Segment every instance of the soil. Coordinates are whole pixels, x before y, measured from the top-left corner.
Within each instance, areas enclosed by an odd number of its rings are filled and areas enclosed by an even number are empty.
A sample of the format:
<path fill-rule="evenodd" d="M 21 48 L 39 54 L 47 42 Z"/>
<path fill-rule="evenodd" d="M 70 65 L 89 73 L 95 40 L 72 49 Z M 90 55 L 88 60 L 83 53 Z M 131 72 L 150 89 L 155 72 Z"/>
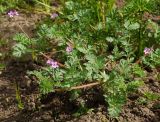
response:
<path fill-rule="evenodd" d="M 148 72 L 149 80 L 145 81 L 145 85 L 138 90 L 137 94 L 133 94 L 129 95 L 128 101 L 124 107 L 121 114 L 119 118 L 115 119 L 109 118 L 107 110 L 107 106 L 102 95 L 102 92 L 99 87 L 94 87 L 90 89 L 83 89 L 81 96 L 71 102 L 70 99 L 71 92 L 61 92 L 51 93 L 45 97 L 40 95 L 37 82 L 31 78 L 27 76 L 27 72 L 38 68 L 38 65 L 34 62 L 30 61 L 24 62 L 19 61 L 15 61 L 11 59 L 6 59 L 6 68 L 0 72 L 0 122 L 119 122 L 160 122 L 160 106 L 160 101 L 157 100 L 149 102 L 148 104 L 141 104 L 137 102 L 141 95 L 140 93 L 148 92 L 152 92 L 160 94 L 160 82 L 158 78 L 157 78 L 160 73 L 159 69 Z M 29 36 L 33 37 L 36 24 L 45 16 L 34 14 L 22 14 L 22 13 L 13 20 L 9 19 L 5 14 L 0 17 L 0 39 L 12 42 L 11 45 L 8 45 L 0 49 L 0 51 L 8 52 L 10 46 L 15 43 L 12 40 L 13 35 L 23 31 L 16 25 L 20 25 L 23 29 Z M 24 109 L 22 110 L 18 108 L 18 102 L 16 98 L 16 90 L 17 86 L 18 86 Z M 85 103 L 87 108 L 88 108 L 88 112 L 81 113 L 81 116 L 78 116 L 78 110 L 83 110 L 83 107 L 80 107 L 81 103 Z"/>

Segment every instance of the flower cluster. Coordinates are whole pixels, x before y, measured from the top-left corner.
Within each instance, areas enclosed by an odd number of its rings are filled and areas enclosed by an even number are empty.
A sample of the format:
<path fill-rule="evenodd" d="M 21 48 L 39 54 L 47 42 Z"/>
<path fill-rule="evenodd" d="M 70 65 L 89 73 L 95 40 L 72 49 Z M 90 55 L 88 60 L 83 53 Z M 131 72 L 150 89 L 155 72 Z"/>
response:
<path fill-rule="evenodd" d="M 144 50 L 144 54 L 147 55 L 151 54 L 153 52 L 153 48 L 147 48 L 147 46 Z"/>
<path fill-rule="evenodd" d="M 51 15 L 51 19 L 56 19 L 54 18 L 58 17 L 58 14 L 54 13 Z"/>
<path fill-rule="evenodd" d="M 51 59 L 49 59 L 49 61 L 48 59 L 46 63 L 48 64 L 53 68 L 58 68 L 59 67 L 58 62 Z"/>
<path fill-rule="evenodd" d="M 67 46 L 66 48 L 66 52 L 70 53 L 71 51 L 72 53 L 73 48 L 71 46 Z"/>
<path fill-rule="evenodd" d="M 16 10 L 12 10 L 8 12 L 8 16 L 12 18 L 12 17 L 17 16 L 19 15 L 17 11 Z"/>

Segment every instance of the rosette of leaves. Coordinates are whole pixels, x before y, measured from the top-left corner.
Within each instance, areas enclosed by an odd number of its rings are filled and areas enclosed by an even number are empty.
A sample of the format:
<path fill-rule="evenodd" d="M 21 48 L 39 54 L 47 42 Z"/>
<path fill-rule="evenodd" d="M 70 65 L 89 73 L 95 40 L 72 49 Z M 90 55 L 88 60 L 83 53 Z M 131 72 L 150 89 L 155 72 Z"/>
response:
<path fill-rule="evenodd" d="M 87 83 L 98 81 L 102 86 L 103 91 L 106 102 L 109 106 L 108 108 L 109 114 L 113 117 L 117 117 L 120 112 L 122 107 L 127 99 L 127 95 L 132 92 L 136 90 L 139 86 L 143 84 L 143 78 L 145 77 L 145 73 L 141 65 L 135 63 L 135 58 L 137 57 L 136 52 L 140 49 L 142 54 L 143 45 L 144 46 L 147 44 L 141 43 L 145 37 L 142 32 L 145 30 L 141 19 L 138 15 L 136 19 L 135 16 L 137 13 L 136 7 L 141 3 L 135 1 L 135 3 L 131 1 L 127 3 L 126 9 L 119 10 L 113 7 L 115 5 L 110 3 L 111 9 L 109 12 L 104 12 L 103 8 L 106 7 L 109 1 L 85 0 L 71 0 L 64 2 L 63 7 L 62 14 L 60 14 L 58 18 L 53 25 L 51 23 L 50 26 L 44 25 L 42 27 L 38 34 L 42 40 L 49 39 L 53 39 L 58 40 L 58 44 L 57 48 L 59 52 L 56 60 L 58 60 L 63 63 L 66 67 L 52 68 L 48 66 L 44 66 L 42 70 L 38 71 L 31 72 L 31 74 L 35 75 L 39 81 L 40 87 L 42 94 L 46 94 L 50 92 L 57 90 L 55 89 L 69 90 L 73 87 Z M 73 51 L 69 53 L 65 52 L 65 49 L 68 45 L 69 44 L 73 47 Z M 140 6 L 139 10 L 145 10 L 149 3 L 144 3 L 146 4 Z M 115 62 L 112 64 L 116 65 L 109 68 L 106 66 L 106 62 Z M 129 12 L 130 5 L 135 7 Z M 128 16 L 131 12 L 135 15 Z M 135 48 L 139 44 L 142 46 Z"/>

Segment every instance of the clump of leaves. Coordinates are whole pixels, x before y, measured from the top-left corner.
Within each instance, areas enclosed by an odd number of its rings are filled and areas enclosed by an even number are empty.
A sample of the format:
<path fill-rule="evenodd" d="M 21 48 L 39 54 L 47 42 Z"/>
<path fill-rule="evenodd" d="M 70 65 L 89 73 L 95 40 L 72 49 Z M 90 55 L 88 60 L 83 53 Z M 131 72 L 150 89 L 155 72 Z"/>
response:
<path fill-rule="evenodd" d="M 160 99 L 160 95 L 158 93 L 150 92 L 145 92 L 143 96 L 138 99 L 137 102 L 139 104 L 145 105 L 151 102 L 156 101 Z"/>
<path fill-rule="evenodd" d="M 150 53 L 152 54 L 148 56 L 143 58 L 143 60 L 144 64 L 148 66 L 148 67 L 155 68 L 159 66 L 160 66 L 160 49 L 156 49 L 153 53 Z"/>
<path fill-rule="evenodd" d="M 5 1 L 7 0 L 1 0 L 0 3 L 0 13 L 2 13 L 9 9 L 9 8 L 13 8 L 16 7 L 19 0 L 11 0 Z"/>
<path fill-rule="evenodd" d="M 15 38 L 19 41 L 13 50 L 20 53 L 12 53 L 16 56 L 20 56 L 27 52 L 33 51 L 39 53 L 50 51 L 53 49 L 53 40 L 57 40 L 58 44 L 56 48 L 58 53 L 52 57 L 44 56 L 48 58 L 47 64 L 41 70 L 29 72 L 30 74 L 35 75 L 39 82 L 41 93 L 44 94 L 61 90 L 70 90 L 78 88 L 82 88 L 83 84 L 89 83 L 91 87 L 92 82 L 102 85 L 106 102 L 109 106 L 108 111 L 111 117 L 117 117 L 121 111 L 122 107 L 127 100 L 127 95 L 136 90 L 139 86 L 143 85 L 143 79 L 145 79 L 146 74 L 141 63 L 150 62 L 153 66 L 158 66 L 159 52 L 156 51 L 152 54 L 148 54 L 144 56 L 143 51 L 146 46 L 152 47 L 151 39 L 152 41 L 159 45 L 159 31 L 157 26 L 151 26 L 157 31 L 147 31 L 147 26 L 149 22 L 143 20 L 143 15 L 145 11 L 149 11 L 152 0 L 136 0 L 128 1 L 122 9 L 118 9 L 115 5 L 115 0 L 103 0 L 99 1 L 95 0 L 68 0 L 62 3 L 63 7 L 62 11 L 54 21 L 54 23 L 50 23 L 49 25 L 45 24 L 41 26 L 38 32 L 38 38 L 33 40 L 25 37 L 21 34 L 21 38 Z M 156 24 L 150 21 L 154 25 Z M 140 59 L 140 63 L 138 63 Z"/>
<path fill-rule="evenodd" d="M 37 32 L 37 38 L 31 38 L 27 35 L 23 33 L 19 33 L 14 36 L 13 40 L 17 42 L 15 44 L 12 48 L 12 55 L 17 58 L 23 58 L 27 56 L 28 57 L 32 57 L 33 60 L 37 60 L 37 56 L 40 55 L 41 52 L 51 50 L 52 48 L 52 44 L 51 44 L 47 35 L 44 34 L 48 33 L 52 33 L 45 30 L 43 29 L 46 27 L 42 26 L 40 31 Z"/>
<path fill-rule="evenodd" d="M 160 99 L 160 95 L 156 93 L 148 92 L 147 91 L 144 95 L 145 98 L 146 96 L 146 99 L 150 101 L 154 101 Z"/>

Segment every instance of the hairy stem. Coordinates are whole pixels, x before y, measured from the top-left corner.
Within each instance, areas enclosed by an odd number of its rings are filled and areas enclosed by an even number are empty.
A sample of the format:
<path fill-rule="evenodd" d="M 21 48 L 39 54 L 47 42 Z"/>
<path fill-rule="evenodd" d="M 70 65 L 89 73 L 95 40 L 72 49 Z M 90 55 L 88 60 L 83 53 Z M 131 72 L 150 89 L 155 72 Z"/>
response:
<path fill-rule="evenodd" d="M 95 86 L 100 84 L 100 82 L 95 82 L 91 83 L 79 86 L 72 87 L 68 89 L 60 89 L 62 88 L 58 89 L 54 89 L 56 92 L 67 91 L 73 90 L 86 88 Z"/>

